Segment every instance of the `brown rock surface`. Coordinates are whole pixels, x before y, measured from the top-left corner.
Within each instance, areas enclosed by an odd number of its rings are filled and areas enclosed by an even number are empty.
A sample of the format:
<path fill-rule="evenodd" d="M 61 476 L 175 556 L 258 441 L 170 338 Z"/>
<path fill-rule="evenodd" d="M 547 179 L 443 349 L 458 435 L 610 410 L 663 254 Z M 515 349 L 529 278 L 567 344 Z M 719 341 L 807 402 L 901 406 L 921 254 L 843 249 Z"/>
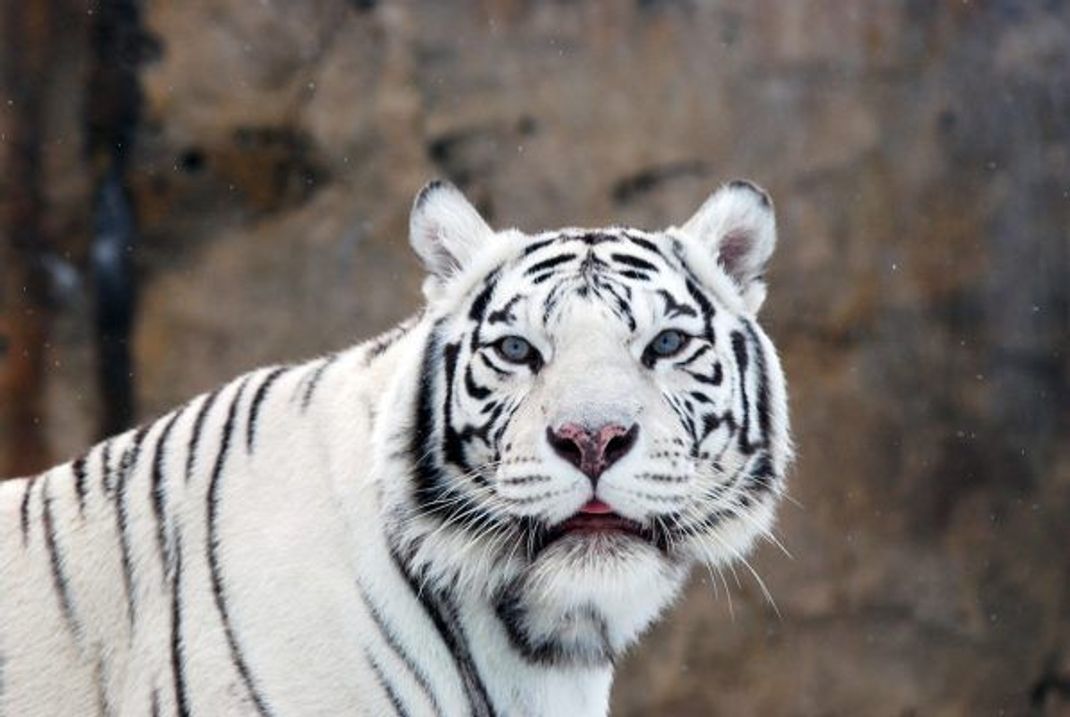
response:
<path fill-rule="evenodd" d="M 444 174 L 460 184 L 495 223 L 522 226 L 627 222 L 654 227 L 684 218 L 717 182 L 744 175 L 767 186 L 778 203 L 781 236 L 765 318 L 789 372 L 799 459 L 778 533 L 794 559 L 766 544 L 752 560 L 777 602 L 779 617 L 744 567 L 727 576 L 732 613 L 719 580 L 700 575 L 679 607 L 626 661 L 616 683 L 615 715 L 851 715 L 1066 714 L 1070 700 L 1070 90 L 1070 7 L 1055 2 L 765 2 L 725 1 L 381 3 L 338 0 L 146 0 L 142 18 L 159 43 L 159 57 L 141 71 L 144 105 L 130 177 L 143 236 L 137 255 L 143 285 L 135 340 L 136 384 L 147 417 L 248 367 L 334 349 L 386 327 L 417 307 L 419 276 L 404 239 L 410 197 L 427 177 Z M 94 432 L 87 310 L 77 302 L 59 311 L 52 331 L 46 425 L 54 459 L 76 452 Z M 53 233 L 81 237 L 86 200 L 77 153 L 55 150 L 46 168 Z M 69 102 L 53 100 L 50 143 L 78 143 Z"/>

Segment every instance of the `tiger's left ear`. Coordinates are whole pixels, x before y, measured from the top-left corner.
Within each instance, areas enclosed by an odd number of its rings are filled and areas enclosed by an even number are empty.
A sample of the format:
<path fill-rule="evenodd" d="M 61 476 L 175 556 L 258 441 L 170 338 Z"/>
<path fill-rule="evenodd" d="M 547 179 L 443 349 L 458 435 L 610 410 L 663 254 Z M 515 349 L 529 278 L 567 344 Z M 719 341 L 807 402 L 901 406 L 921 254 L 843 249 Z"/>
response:
<path fill-rule="evenodd" d="M 467 266 L 480 247 L 493 238 L 494 232 L 459 190 L 451 183 L 436 179 L 425 185 L 415 198 L 410 217 L 410 243 L 433 278 L 441 282 L 446 281 Z"/>
<path fill-rule="evenodd" d="M 765 191 L 749 181 L 734 180 L 716 190 L 681 228 L 682 232 L 714 252 L 720 266 L 735 282 L 748 309 L 756 314 L 765 300 L 766 290 L 763 274 L 776 245 L 776 224 L 772 201 Z"/>

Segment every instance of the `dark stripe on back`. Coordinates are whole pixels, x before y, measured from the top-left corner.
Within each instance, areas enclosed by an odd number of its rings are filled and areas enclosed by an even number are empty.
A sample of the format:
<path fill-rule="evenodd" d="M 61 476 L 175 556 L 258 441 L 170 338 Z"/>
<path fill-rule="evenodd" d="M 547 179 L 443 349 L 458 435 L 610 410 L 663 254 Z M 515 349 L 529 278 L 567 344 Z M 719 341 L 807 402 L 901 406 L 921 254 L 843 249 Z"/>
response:
<path fill-rule="evenodd" d="M 185 480 L 188 484 L 191 479 L 196 463 L 196 456 L 203 430 L 207 417 L 221 390 L 217 388 L 205 397 L 196 416 L 191 433 L 186 460 Z"/>
<path fill-rule="evenodd" d="M 421 605 L 424 611 L 431 620 L 455 662 L 455 666 L 460 676 L 474 717 L 495 717 L 496 713 L 492 705 L 467 645 L 467 641 L 459 624 L 455 608 L 442 596 L 437 595 L 433 589 L 421 585 L 416 577 L 410 574 L 403 559 L 392 546 L 391 555 L 400 572 L 407 582 L 413 596 Z"/>
<path fill-rule="evenodd" d="M 102 488 L 106 496 L 110 496 L 112 492 L 111 475 L 111 453 L 113 438 L 104 442 L 102 450 L 101 463 L 102 464 L 101 475 Z"/>
<path fill-rule="evenodd" d="M 136 613 L 135 590 L 129 531 L 128 533 L 127 485 L 130 475 L 136 467 L 140 452 L 140 448 L 148 429 L 142 428 L 136 432 L 132 444 L 124 452 L 120 465 L 115 494 L 116 525 L 118 533 L 123 576 L 129 620 L 132 628 L 136 621 Z"/>
<path fill-rule="evenodd" d="M 167 487 L 164 478 L 164 470 L 167 453 L 167 444 L 173 429 L 185 409 L 184 407 L 173 413 L 158 437 L 155 447 L 152 461 L 151 482 L 150 486 L 151 494 L 151 504 L 156 524 L 156 537 L 163 578 L 166 579 L 172 567 L 172 561 L 167 544 L 167 521 L 166 517 Z"/>
<path fill-rule="evenodd" d="M 260 410 L 272 385 L 290 368 L 286 367 L 277 367 L 271 371 L 255 392 L 249 411 L 246 434 L 246 445 L 247 453 L 251 454 L 255 444 L 255 437 Z"/>
<path fill-rule="evenodd" d="M 86 457 L 84 454 L 76 459 L 72 464 L 72 470 L 75 480 L 75 490 L 78 502 L 79 514 L 84 515 L 86 495 L 86 482 L 87 478 L 86 467 Z"/>
<path fill-rule="evenodd" d="M 393 686 L 387 678 L 378 662 L 368 650 L 364 650 L 365 657 L 373 672 L 380 687 L 385 693 L 393 708 L 395 713 L 399 717 L 408 717 L 408 713 Z"/>
<path fill-rule="evenodd" d="M 26 481 L 20 507 L 20 527 L 22 538 L 22 544 L 25 548 L 28 544 L 30 530 L 29 517 L 29 504 L 31 493 L 36 481 L 36 477 L 24 479 Z"/>
<path fill-rule="evenodd" d="M 49 492 L 49 477 L 45 476 L 42 491 L 42 516 L 46 545 L 49 555 L 53 585 L 60 607 L 69 630 L 77 638 L 81 633 L 80 626 L 74 612 L 69 583 L 64 571 L 64 561 L 57 544 L 55 526 L 51 508 L 52 498 Z"/>
<path fill-rule="evenodd" d="M 431 688 L 425 673 L 399 642 L 398 638 L 387 623 L 378 607 L 372 600 L 362 584 L 357 582 L 358 591 L 365 606 L 384 640 L 400 661 L 404 663 L 414 679 L 426 695 L 431 704 L 436 715 L 442 715 L 441 708 L 434 692 Z"/>
<path fill-rule="evenodd" d="M 311 376 L 308 380 L 301 404 L 301 410 L 306 411 L 309 407 L 315 392 L 327 369 L 333 365 L 338 359 L 340 354 L 335 353 L 322 360 L 313 372 Z"/>
<path fill-rule="evenodd" d="M 176 702 L 176 706 L 179 717 L 190 717 L 189 700 L 187 689 L 185 670 L 185 658 L 182 631 L 182 579 L 183 575 L 182 548 L 180 533 L 176 532 L 174 536 L 174 552 L 175 568 L 172 583 L 170 651 L 171 666 Z"/>
<path fill-rule="evenodd" d="M 230 404 L 223 428 L 219 449 L 210 479 L 207 497 L 207 553 L 214 601 L 221 618 L 233 662 L 259 714 L 265 716 L 273 714 L 255 681 L 241 649 L 230 617 L 219 554 L 220 541 L 218 536 L 219 492 L 233 434 L 239 404 L 249 380 L 248 375 L 238 387 Z"/>

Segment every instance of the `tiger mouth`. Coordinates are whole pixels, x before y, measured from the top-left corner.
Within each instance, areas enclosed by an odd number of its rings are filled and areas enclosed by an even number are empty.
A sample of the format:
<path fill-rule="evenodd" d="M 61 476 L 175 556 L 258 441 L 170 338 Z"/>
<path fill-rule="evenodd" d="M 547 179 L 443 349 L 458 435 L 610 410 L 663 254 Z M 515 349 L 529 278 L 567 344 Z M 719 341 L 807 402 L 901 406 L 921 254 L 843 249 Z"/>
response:
<path fill-rule="evenodd" d="M 567 519 L 557 526 L 555 532 L 561 535 L 572 534 L 622 533 L 644 538 L 644 530 L 641 524 L 613 512 L 604 514 L 591 514 L 579 513 Z"/>
<path fill-rule="evenodd" d="M 570 517 L 550 529 L 549 543 L 570 536 L 581 538 L 591 538 L 599 536 L 627 536 L 653 543 L 654 537 L 651 531 L 638 522 L 620 515 L 596 499 L 582 508 Z"/>

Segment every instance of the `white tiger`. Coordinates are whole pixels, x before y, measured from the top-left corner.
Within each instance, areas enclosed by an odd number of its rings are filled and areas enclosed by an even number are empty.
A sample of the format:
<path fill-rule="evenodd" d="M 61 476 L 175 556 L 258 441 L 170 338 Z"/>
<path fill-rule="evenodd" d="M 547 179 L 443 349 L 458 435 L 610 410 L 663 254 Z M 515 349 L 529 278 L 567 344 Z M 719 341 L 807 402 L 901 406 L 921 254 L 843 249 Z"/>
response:
<path fill-rule="evenodd" d="M 764 192 L 746 182 L 733 182 L 713 194 L 689 222 L 657 233 L 625 228 L 557 230 L 536 235 L 492 230 L 454 187 L 436 181 L 418 194 L 411 218 L 411 242 L 429 270 L 424 311 L 381 338 L 307 364 L 259 369 L 39 476 L 0 483 L 0 716 L 72 715 L 606 715 L 615 660 L 677 595 L 692 565 L 733 562 L 770 528 L 791 454 L 784 380 L 774 348 L 754 319 L 765 295 L 762 271 L 776 243 L 772 206 Z"/>

